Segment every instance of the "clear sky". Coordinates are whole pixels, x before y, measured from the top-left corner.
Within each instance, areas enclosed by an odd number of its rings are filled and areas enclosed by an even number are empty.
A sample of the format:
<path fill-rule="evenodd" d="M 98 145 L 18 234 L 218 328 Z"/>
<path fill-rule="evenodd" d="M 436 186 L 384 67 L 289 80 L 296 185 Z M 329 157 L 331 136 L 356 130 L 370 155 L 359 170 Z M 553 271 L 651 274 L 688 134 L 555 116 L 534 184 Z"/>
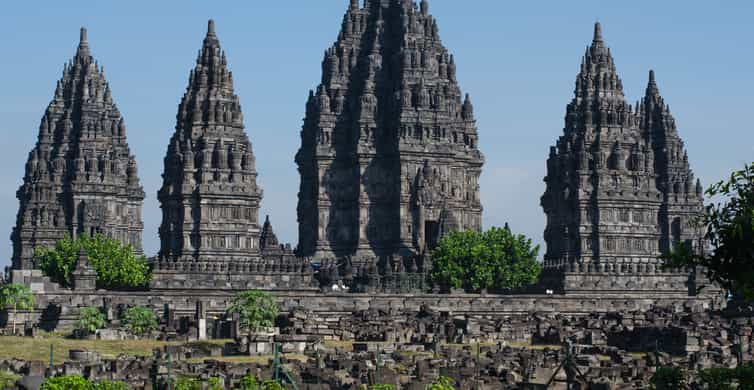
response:
<path fill-rule="evenodd" d="M 561 1 L 431 0 L 430 11 L 438 20 L 442 40 L 456 59 L 461 88 L 472 96 L 478 121 L 481 148 L 487 159 L 481 183 L 485 227 L 510 223 L 512 228 L 541 243 L 545 217 L 539 205 L 549 147 L 562 132 L 565 106 L 571 99 L 582 53 L 592 37 L 592 24 L 601 21 L 606 42 L 612 49 L 628 100 L 634 102 L 643 95 L 650 67 L 655 70 L 661 91 L 671 108 L 687 147 L 692 167 L 706 186 L 754 158 L 754 127 L 751 114 L 754 107 L 754 2 L 747 0 L 713 1 Z M 257 160 L 259 182 L 265 192 L 260 218 L 269 213 L 281 241 L 295 243 L 297 239 L 295 211 L 299 178 L 293 159 L 300 142 L 299 135 L 308 91 L 319 83 L 323 52 L 336 39 L 348 0 L 146 1 L 18 1 L 5 3 L 0 18 L 0 238 L 0 266 L 8 265 L 12 250 L 9 237 L 19 205 L 14 195 L 21 182 L 27 155 L 36 141 L 39 121 L 54 92 L 64 62 L 74 55 L 80 26 L 87 26 L 93 55 L 104 66 L 115 100 L 126 120 L 129 144 L 136 156 L 147 197 L 144 207 L 144 242 L 147 255 L 158 251 L 157 229 L 161 216 L 155 194 L 161 182 L 162 160 L 175 125 L 177 107 L 206 30 L 207 19 L 215 18 L 217 33 L 228 56 Z"/>

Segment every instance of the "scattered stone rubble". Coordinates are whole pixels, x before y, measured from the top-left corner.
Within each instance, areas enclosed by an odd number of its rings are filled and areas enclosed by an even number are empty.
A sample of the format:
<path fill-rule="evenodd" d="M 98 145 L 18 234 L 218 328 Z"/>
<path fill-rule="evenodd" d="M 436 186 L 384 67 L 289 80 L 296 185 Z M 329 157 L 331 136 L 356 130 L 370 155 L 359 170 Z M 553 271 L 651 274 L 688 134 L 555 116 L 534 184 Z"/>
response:
<path fill-rule="evenodd" d="M 93 379 L 125 380 L 138 389 L 157 389 L 169 376 L 220 377 L 228 387 L 250 372 L 260 378 L 271 378 L 275 368 L 272 359 L 274 345 L 282 353 L 279 367 L 288 372 L 300 389 L 330 389 L 355 388 L 362 384 L 387 383 L 402 389 L 422 389 L 440 376 L 453 377 L 459 389 L 516 389 L 528 384 L 530 388 L 565 388 L 567 381 L 592 389 L 638 388 L 646 385 L 657 365 L 679 365 L 693 373 L 709 367 L 734 367 L 741 361 L 752 361 L 752 316 L 731 317 L 718 312 L 697 313 L 658 308 L 643 312 L 578 316 L 532 313 L 528 316 L 490 318 L 467 318 L 446 312 L 435 312 L 425 307 L 418 312 L 388 312 L 372 310 L 354 312 L 351 316 L 331 317 L 304 311 L 292 311 L 278 319 L 279 331 L 266 334 L 237 336 L 236 341 L 223 346 L 205 342 L 195 342 L 156 350 L 151 357 L 132 357 L 104 358 L 93 352 L 80 350 L 70 351 L 68 361 L 51 369 L 45 363 L 10 360 L 0 361 L 0 369 L 29 377 L 69 374 L 80 374 Z M 264 356 L 241 364 L 224 356 L 265 355 L 272 361 L 264 363 Z"/>

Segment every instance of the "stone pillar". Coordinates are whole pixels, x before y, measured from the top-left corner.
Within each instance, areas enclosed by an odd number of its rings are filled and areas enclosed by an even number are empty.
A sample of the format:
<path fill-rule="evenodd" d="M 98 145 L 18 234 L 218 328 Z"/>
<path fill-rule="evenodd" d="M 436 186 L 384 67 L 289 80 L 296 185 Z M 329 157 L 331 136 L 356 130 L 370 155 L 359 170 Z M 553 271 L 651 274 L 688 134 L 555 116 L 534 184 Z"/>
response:
<path fill-rule="evenodd" d="M 199 301 L 196 304 L 196 318 L 198 331 L 197 336 L 199 340 L 207 340 L 207 329 L 206 314 L 203 302 Z"/>
<path fill-rule="evenodd" d="M 96 290 L 96 278 L 97 274 L 88 262 L 88 256 L 87 256 L 84 248 L 82 247 L 79 253 L 76 267 L 72 274 L 73 278 L 73 288 L 77 291 L 92 291 Z"/>

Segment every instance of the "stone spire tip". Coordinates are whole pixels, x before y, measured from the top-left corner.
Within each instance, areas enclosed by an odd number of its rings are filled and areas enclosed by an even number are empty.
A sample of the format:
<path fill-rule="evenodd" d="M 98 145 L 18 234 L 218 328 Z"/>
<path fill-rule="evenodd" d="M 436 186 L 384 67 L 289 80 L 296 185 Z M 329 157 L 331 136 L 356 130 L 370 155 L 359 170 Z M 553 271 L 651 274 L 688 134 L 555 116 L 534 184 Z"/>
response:
<path fill-rule="evenodd" d="M 596 42 L 601 42 L 603 41 L 602 30 L 600 22 L 595 22 L 594 29 L 594 36 L 593 41 Z"/>
<path fill-rule="evenodd" d="M 80 46 L 85 47 L 83 46 L 87 46 L 87 30 L 86 28 L 82 26 L 80 29 Z"/>
<path fill-rule="evenodd" d="M 215 23 L 213 19 L 209 19 L 208 22 L 208 28 L 207 35 L 214 35 L 215 33 Z"/>
<path fill-rule="evenodd" d="M 650 70 L 649 73 L 649 83 L 651 84 L 655 84 L 655 74 L 654 70 Z"/>

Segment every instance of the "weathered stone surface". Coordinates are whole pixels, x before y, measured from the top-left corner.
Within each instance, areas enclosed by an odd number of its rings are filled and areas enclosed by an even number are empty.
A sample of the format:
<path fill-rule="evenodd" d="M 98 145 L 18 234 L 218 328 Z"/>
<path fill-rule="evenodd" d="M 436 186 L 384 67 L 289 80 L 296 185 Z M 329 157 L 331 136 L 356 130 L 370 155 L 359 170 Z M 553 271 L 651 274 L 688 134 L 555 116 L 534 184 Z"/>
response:
<path fill-rule="evenodd" d="M 315 92 L 310 92 L 301 138 L 303 143 L 295 158 L 301 175 L 298 209 L 299 231 L 298 255 L 322 258 L 353 257 L 354 263 L 368 263 L 377 258 L 381 264 L 394 255 L 404 259 L 421 257 L 428 248 L 432 248 L 443 234 L 454 229 L 481 229 L 482 208 L 479 197 L 479 177 L 484 159 L 478 148 L 478 139 L 472 105 L 467 95 L 464 101 L 456 77 L 456 66 L 453 58 L 441 44 L 436 20 L 428 14 L 428 2 L 394 1 L 367 0 L 361 8 L 357 2 L 352 2 L 344 18 L 338 41 L 324 54 L 322 82 Z M 422 262 L 406 261 L 405 270 L 401 261 L 386 266 L 408 272 L 421 270 Z"/>
<path fill-rule="evenodd" d="M 703 195 L 701 185 L 690 169 L 687 155 L 670 111 L 660 95 L 652 71 L 644 98 L 635 106 L 629 105 L 624 98 L 622 82 L 618 75 L 612 54 L 603 41 L 601 26 L 597 22 L 593 41 L 582 59 L 581 70 L 577 77 L 574 100 L 567 107 L 564 134 L 551 149 L 547 165 L 546 191 L 542 198 L 542 205 L 547 215 L 545 268 L 576 273 L 572 279 L 567 276 L 561 286 L 567 291 L 588 290 L 677 290 L 689 290 L 689 272 L 674 272 L 672 276 L 659 271 L 659 257 L 677 243 L 686 243 L 701 251 L 703 232 L 692 224 L 692 219 L 703 211 Z M 591 280 L 577 277 L 586 273 L 595 275 Z"/>
<path fill-rule="evenodd" d="M 16 193 L 20 203 L 16 224 L 12 232 L 13 252 L 12 265 L 14 269 L 31 269 L 34 250 L 38 247 L 50 247 L 65 236 L 104 234 L 134 247 L 137 253 L 142 253 L 142 226 L 141 211 L 144 195 L 137 173 L 137 165 L 126 141 L 126 130 L 123 118 L 114 102 L 104 71 L 90 54 L 86 29 L 82 28 L 80 41 L 75 57 L 64 66 L 63 75 L 58 82 L 53 99 L 42 118 L 37 143 L 29 155 L 23 183 Z"/>

